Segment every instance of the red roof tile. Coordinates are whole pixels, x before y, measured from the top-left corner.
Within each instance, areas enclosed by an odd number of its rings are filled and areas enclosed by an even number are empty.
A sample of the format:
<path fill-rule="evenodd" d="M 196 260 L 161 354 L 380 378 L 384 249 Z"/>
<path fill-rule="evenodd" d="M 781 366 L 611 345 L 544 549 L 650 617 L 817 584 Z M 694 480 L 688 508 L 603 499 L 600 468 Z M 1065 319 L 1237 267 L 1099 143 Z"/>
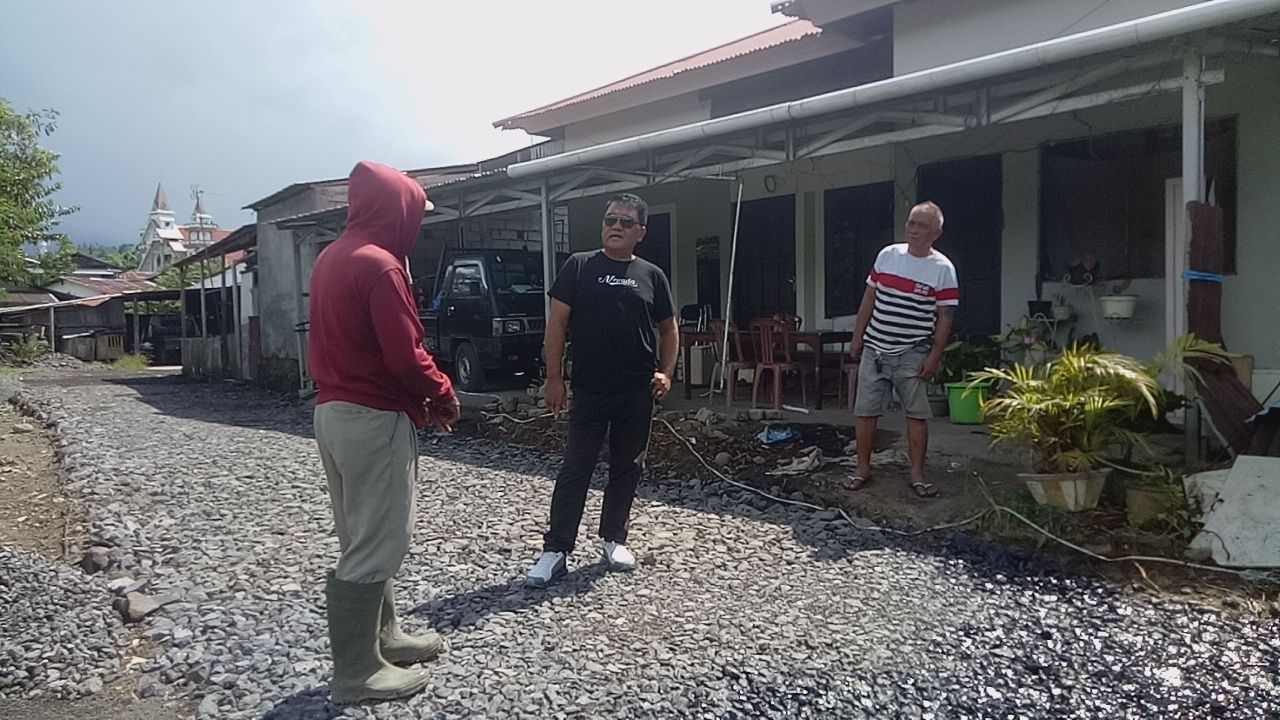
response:
<path fill-rule="evenodd" d="M 208 229 L 211 231 L 212 239 L 208 244 L 212 244 L 220 241 L 230 235 L 234 231 L 229 229 L 216 228 Z M 192 226 L 182 226 L 177 229 L 181 232 L 184 242 L 188 245 L 192 244 L 190 234 L 193 229 L 200 229 Z"/>
<path fill-rule="evenodd" d="M 494 122 L 494 127 L 511 127 L 517 121 L 550 112 L 616 92 L 648 83 L 672 77 L 682 73 L 715 64 L 822 33 L 822 29 L 802 18 L 775 27 L 637 74 L 581 94 Z"/>

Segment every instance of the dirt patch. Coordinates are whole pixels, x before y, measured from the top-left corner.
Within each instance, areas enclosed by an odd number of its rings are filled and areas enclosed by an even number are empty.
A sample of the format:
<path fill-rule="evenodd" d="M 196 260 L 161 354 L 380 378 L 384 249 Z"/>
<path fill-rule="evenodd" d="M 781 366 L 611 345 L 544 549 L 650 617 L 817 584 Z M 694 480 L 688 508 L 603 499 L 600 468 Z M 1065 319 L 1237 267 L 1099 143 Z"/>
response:
<path fill-rule="evenodd" d="M 1072 514 L 1036 505 L 1013 467 L 996 462 L 962 461 L 932 453 L 925 472 L 940 494 L 934 498 L 919 498 L 909 485 L 909 469 L 899 433 L 880 431 L 874 441 L 873 479 L 857 492 L 843 489 L 840 481 L 852 474 L 850 441 L 855 437 L 852 427 L 798 423 L 786 425 L 799 435 L 778 444 L 764 444 L 756 437 L 765 423 L 744 421 L 706 423 L 674 413 L 660 415 L 655 424 L 648 458 L 651 477 L 682 476 L 713 477 L 678 435 L 692 441 L 698 453 L 730 478 L 776 496 L 844 509 L 864 521 L 910 530 L 949 527 L 981 515 L 978 521 L 959 528 L 971 535 L 1043 554 L 1071 569 L 1093 573 L 1140 592 L 1256 614 L 1280 615 L 1280 589 L 1273 583 L 1244 580 L 1238 576 L 1193 569 L 1159 562 L 1106 562 L 1093 560 L 1047 537 L 1007 514 L 993 511 L 988 494 L 999 504 L 1010 507 L 1055 535 L 1105 557 L 1148 556 L 1176 559 L 1182 557 L 1190 536 L 1186 528 L 1136 529 L 1128 525 L 1122 498 L 1105 498 L 1099 509 Z M 514 443 L 554 454 L 563 453 L 568 422 L 539 417 L 522 422 L 484 416 L 480 421 L 465 421 L 457 429 L 461 434 Z M 823 460 L 818 468 L 793 475 L 772 474 L 781 468 L 811 456 L 816 446 Z"/>
<path fill-rule="evenodd" d="M 8 403 L 0 403 L 0 545 L 25 549 L 53 561 L 71 564 L 77 563 L 88 539 L 84 529 L 85 514 L 81 505 L 65 493 L 61 476 L 57 468 L 53 432 Z M 50 720 L 111 718 L 125 720 L 162 720 L 193 717 L 197 698 L 138 698 L 135 692 L 139 675 L 127 671 L 121 678 L 105 686 L 99 693 L 74 700 L 46 699 L 0 699 L 0 717 L 30 720 Z M 140 643 L 133 653 L 144 652 Z"/>
<path fill-rule="evenodd" d="M 28 720 L 100 720 L 108 718 L 115 720 L 179 720 L 194 717 L 198 699 L 187 697 L 168 699 L 152 698 L 140 699 L 133 693 L 137 677 L 127 675 L 114 682 L 106 685 L 102 691 L 91 696 L 72 700 L 21 699 L 17 700 L 0 700 L 0 717 Z"/>
<path fill-rule="evenodd" d="M 927 499 L 918 497 L 910 486 L 906 456 L 897 446 L 901 433 L 879 430 L 873 442 L 873 481 L 854 493 L 840 488 L 841 481 L 851 474 L 853 428 L 813 423 L 777 424 L 795 431 L 796 437 L 768 445 L 757 438 L 765 423 L 729 420 L 708 424 L 676 415 L 662 415 L 655 421 L 648 459 L 651 476 L 660 478 L 669 475 L 710 477 L 710 473 L 681 438 L 691 441 L 698 454 L 732 479 L 778 496 L 841 508 L 873 522 L 918 529 L 954 523 L 981 513 L 988 505 L 975 480 L 964 468 L 944 457 L 932 457 L 927 471 L 940 496 Z M 459 433 L 520 444 L 554 454 L 563 452 L 568 422 L 537 418 L 527 422 L 499 421 L 462 423 Z M 772 474 L 813 454 L 815 447 L 823 458 L 818 469 L 793 475 Z M 1016 481 L 1011 472 L 987 473 L 984 480 L 999 487 Z"/>
<path fill-rule="evenodd" d="M 56 468 L 52 432 L 32 419 L 25 417 L 10 403 L 0 403 L 0 544 L 22 548 L 51 559 L 78 560 L 75 555 L 83 545 L 83 512 L 80 505 L 64 494 L 61 480 Z"/>

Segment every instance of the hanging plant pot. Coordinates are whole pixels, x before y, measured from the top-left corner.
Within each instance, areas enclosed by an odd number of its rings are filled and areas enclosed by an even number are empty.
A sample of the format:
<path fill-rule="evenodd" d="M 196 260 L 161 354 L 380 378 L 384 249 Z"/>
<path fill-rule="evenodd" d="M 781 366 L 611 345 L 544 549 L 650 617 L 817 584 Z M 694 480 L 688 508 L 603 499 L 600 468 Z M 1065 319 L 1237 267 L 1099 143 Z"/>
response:
<path fill-rule="evenodd" d="M 1099 298 L 1103 319 L 1113 320 L 1131 319 L 1134 315 L 1137 299 L 1137 295 L 1106 295 Z"/>
<path fill-rule="evenodd" d="M 1021 473 L 1017 476 L 1023 480 L 1036 502 L 1068 511 L 1075 512 L 1096 508 L 1111 469 L 1104 469 L 1075 473 Z"/>

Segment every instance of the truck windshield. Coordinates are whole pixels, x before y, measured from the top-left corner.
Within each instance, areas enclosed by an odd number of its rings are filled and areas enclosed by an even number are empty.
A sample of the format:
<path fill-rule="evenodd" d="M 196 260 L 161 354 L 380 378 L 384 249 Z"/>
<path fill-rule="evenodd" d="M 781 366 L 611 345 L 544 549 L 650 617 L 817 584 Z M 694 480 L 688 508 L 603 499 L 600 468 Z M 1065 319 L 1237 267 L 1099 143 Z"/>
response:
<path fill-rule="evenodd" d="M 499 309 L 501 313 L 535 314 L 540 313 L 543 305 L 544 284 L 540 256 L 535 254 L 509 256 L 505 254 L 494 258 L 490 266 L 490 280 Z"/>

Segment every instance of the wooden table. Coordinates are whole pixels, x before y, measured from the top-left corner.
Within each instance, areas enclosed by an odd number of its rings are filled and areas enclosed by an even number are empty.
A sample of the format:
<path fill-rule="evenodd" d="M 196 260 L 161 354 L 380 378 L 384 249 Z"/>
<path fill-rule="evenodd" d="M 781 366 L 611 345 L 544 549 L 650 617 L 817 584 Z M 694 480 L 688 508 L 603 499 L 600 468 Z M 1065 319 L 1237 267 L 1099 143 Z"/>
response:
<path fill-rule="evenodd" d="M 796 332 L 789 333 L 793 351 L 798 347 L 803 346 L 809 348 L 812 353 L 802 357 L 811 357 L 814 369 L 815 385 L 815 409 L 822 410 L 822 372 L 825 355 L 824 345 L 829 344 L 844 344 L 850 341 L 852 333 L 846 329 L 838 331 Z M 684 399 L 692 399 L 692 377 L 689 371 L 691 360 L 691 349 L 693 345 L 713 344 L 717 339 L 711 331 L 682 331 L 680 334 L 684 373 Z M 749 335 L 751 331 L 738 331 L 744 335 Z M 734 340 L 730 337 L 731 346 Z"/>

